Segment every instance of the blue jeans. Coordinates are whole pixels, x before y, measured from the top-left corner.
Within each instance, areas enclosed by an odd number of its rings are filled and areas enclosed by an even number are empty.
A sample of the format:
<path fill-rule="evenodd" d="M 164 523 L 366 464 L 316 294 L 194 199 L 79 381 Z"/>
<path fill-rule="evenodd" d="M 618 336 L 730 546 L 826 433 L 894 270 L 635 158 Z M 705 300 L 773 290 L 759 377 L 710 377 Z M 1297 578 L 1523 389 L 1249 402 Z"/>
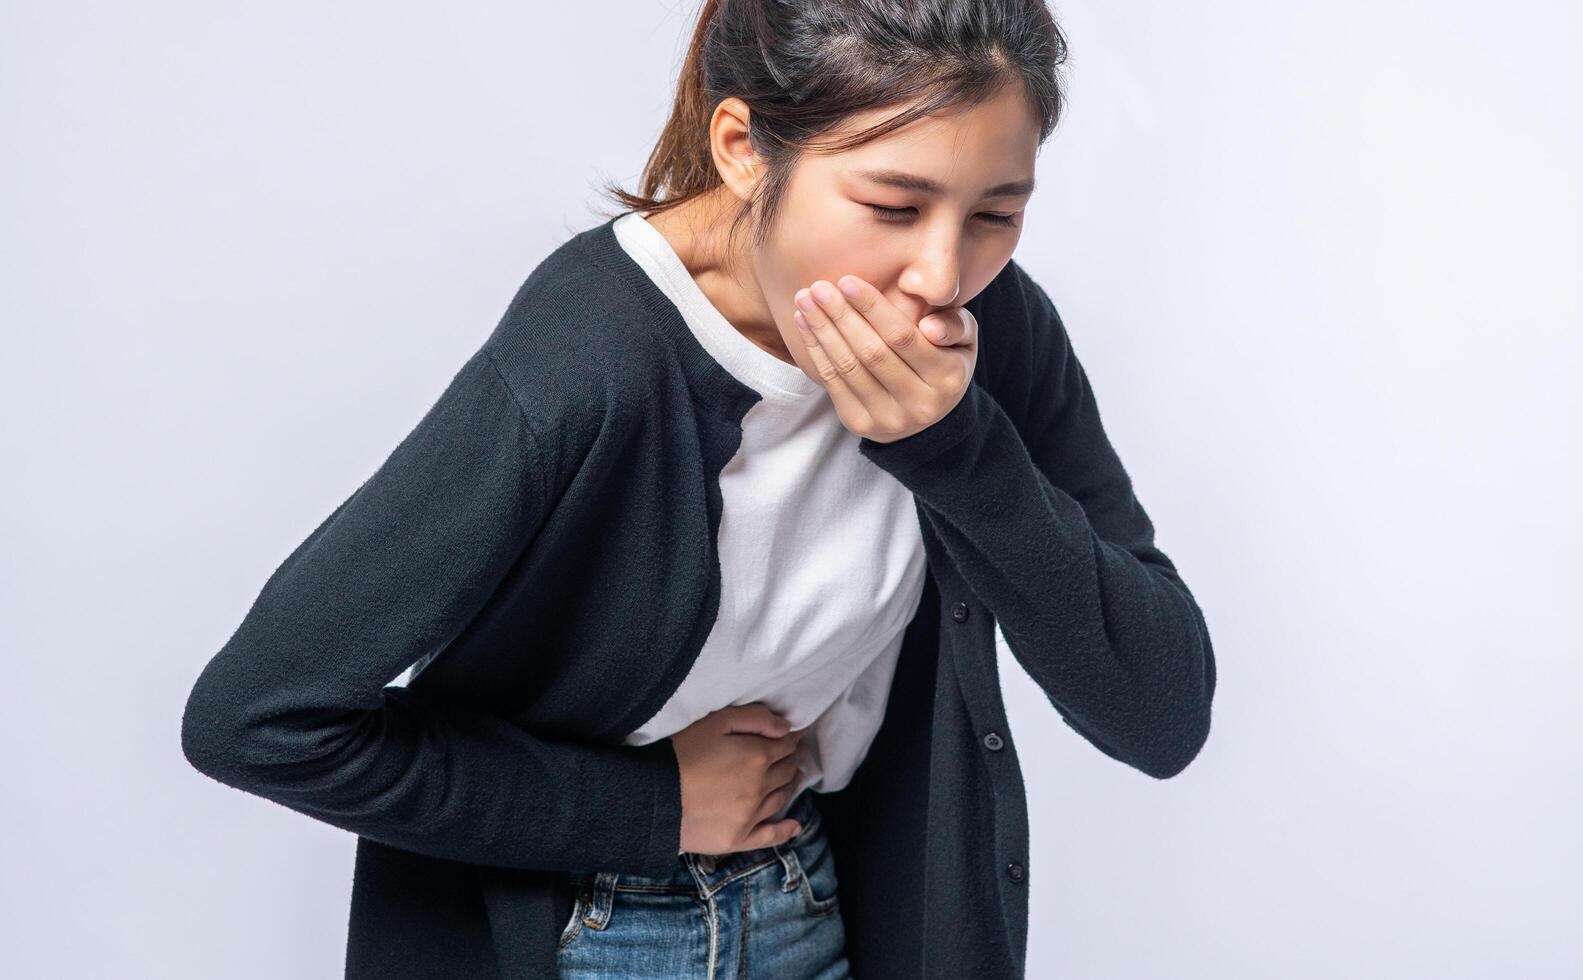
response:
<path fill-rule="evenodd" d="M 804 789 L 786 813 L 802 823 L 802 832 L 786 844 L 722 855 L 682 852 L 672 873 L 654 878 L 607 872 L 572 873 L 575 906 L 560 938 L 557 956 L 560 977 L 569 980 L 758 980 L 850 980 L 834 862 L 811 791 Z"/>

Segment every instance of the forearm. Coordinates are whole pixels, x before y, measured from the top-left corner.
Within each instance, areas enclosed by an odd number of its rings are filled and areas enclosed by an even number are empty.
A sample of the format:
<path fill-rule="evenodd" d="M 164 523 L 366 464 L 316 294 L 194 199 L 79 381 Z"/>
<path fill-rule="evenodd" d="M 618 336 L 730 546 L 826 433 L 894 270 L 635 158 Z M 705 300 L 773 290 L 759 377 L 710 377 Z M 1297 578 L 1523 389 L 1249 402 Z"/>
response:
<path fill-rule="evenodd" d="M 502 718 L 431 701 L 404 687 L 385 687 L 376 708 L 333 717 L 279 716 L 238 730 L 241 714 L 222 703 L 229 683 L 217 676 L 198 682 L 183 720 L 184 746 L 195 767 L 223 783 L 270 800 L 338 828 L 408 851 L 476 864 L 567 871 L 597 867 L 639 874 L 660 874 L 673 864 L 680 833 L 680 783 L 676 757 L 668 739 L 632 746 L 545 741 Z M 213 661 L 209 670 L 224 671 L 226 659 Z"/>
<path fill-rule="evenodd" d="M 1152 545 L 1153 529 L 1118 464 L 1107 473 L 1108 488 L 1090 487 L 1092 498 L 1118 510 L 1106 515 L 1108 527 L 1127 530 L 1107 541 L 1097 534 L 1080 502 L 1049 480 L 1035 464 L 1015 426 L 993 397 L 975 382 L 952 412 L 931 428 L 893 444 L 864 443 L 864 452 L 912 490 L 961 575 L 998 621 L 1010 649 L 1072 727 L 1107 754 L 1158 778 L 1176 774 L 1195 756 L 1207 736 L 1213 687 L 1213 660 L 1207 631 L 1196 602 L 1168 559 Z"/>

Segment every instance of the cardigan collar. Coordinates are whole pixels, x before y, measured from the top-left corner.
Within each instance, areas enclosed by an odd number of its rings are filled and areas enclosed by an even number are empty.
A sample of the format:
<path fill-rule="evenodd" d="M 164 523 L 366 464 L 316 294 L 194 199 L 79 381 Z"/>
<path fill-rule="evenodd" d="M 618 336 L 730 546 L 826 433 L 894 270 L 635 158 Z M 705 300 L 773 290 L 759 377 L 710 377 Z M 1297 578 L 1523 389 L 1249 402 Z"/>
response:
<path fill-rule="evenodd" d="M 704 348 L 686 322 L 679 308 L 623 248 L 613 229 L 615 221 L 630 211 L 625 211 L 575 236 L 594 262 L 626 285 L 642 304 L 646 323 L 654 328 L 676 354 L 688 383 L 697 398 L 738 426 L 748 409 L 763 397 L 760 393 L 733 375 Z"/>

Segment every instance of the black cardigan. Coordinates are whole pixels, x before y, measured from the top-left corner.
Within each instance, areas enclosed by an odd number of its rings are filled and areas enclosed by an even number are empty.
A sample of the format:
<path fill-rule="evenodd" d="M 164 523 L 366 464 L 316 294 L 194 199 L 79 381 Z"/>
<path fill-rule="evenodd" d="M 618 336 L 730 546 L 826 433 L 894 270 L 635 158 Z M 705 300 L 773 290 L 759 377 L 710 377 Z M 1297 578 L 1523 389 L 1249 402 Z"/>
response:
<path fill-rule="evenodd" d="M 595 869 L 655 876 L 674 869 L 679 847 L 679 768 L 669 738 L 633 747 L 620 741 L 669 699 L 694 661 L 719 609 L 719 473 L 739 445 L 743 414 L 760 396 L 722 368 L 696 341 L 677 309 L 619 246 L 609 219 L 562 243 L 532 271 L 491 334 L 382 465 L 314 529 L 269 577 L 241 624 L 199 675 L 183 712 L 182 748 L 194 767 L 215 779 L 358 835 L 345 976 L 362 978 L 554 978 L 556 939 L 574 907 L 564 872 Z M 862 439 L 860 452 L 913 491 L 929 562 L 923 598 L 906 634 L 880 732 L 848 787 L 816 796 L 836 858 L 852 971 L 861 980 L 1022 976 L 1031 878 L 1025 792 L 998 685 L 994 625 L 1063 719 L 1098 750 L 1158 779 L 1181 772 L 1208 735 L 1216 666 L 1199 605 L 1165 554 L 1102 425 L 1091 388 L 1053 303 L 1014 260 L 968 305 L 980 324 L 980 354 L 970 390 L 944 419 L 889 445 Z"/>

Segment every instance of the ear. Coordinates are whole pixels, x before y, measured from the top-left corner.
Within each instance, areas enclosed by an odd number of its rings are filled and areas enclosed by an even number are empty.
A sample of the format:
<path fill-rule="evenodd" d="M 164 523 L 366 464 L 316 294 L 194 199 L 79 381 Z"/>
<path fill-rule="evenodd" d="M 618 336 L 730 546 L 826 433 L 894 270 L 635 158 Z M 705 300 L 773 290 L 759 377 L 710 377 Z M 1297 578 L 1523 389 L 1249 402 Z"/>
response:
<path fill-rule="evenodd" d="M 741 98 L 731 97 L 722 100 L 716 107 L 711 118 L 709 131 L 712 157 L 723 182 L 740 201 L 750 200 L 761 170 L 759 157 L 753 149 L 749 137 L 750 108 Z"/>

